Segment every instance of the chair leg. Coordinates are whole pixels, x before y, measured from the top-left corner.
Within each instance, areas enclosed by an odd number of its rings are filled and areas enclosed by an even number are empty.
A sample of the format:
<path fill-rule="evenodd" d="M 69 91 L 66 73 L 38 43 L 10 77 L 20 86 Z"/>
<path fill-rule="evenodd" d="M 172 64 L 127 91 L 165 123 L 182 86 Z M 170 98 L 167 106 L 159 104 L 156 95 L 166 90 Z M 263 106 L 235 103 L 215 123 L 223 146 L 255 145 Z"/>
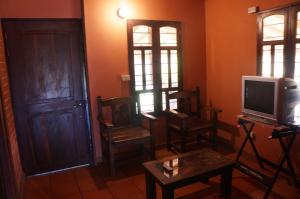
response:
<path fill-rule="evenodd" d="M 169 152 L 171 149 L 171 135 L 170 130 L 171 129 L 167 128 L 167 141 L 166 139 L 167 143 L 167 148 Z"/>
<path fill-rule="evenodd" d="M 186 150 L 185 146 L 186 144 L 186 137 L 183 131 L 181 134 L 181 147 L 180 145 L 181 149 L 181 152 L 185 152 Z"/>
<path fill-rule="evenodd" d="M 142 159 L 145 160 L 145 149 L 144 144 L 140 144 L 139 147 L 139 155 L 142 156 Z"/>
<path fill-rule="evenodd" d="M 103 156 L 102 155 L 103 160 L 107 167 L 109 164 L 109 156 L 110 158 L 109 153 L 108 143 L 105 141 L 103 140 L 106 138 L 102 138 L 103 142 L 101 144 L 102 148 L 102 152 Z"/>
<path fill-rule="evenodd" d="M 150 154 L 151 160 L 152 160 L 156 159 L 155 152 L 155 144 L 153 136 L 150 140 Z"/>
<path fill-rule="evenodd" d="M 112 144 L 109 144 L 109 158 L 110 172 L 111 176 L 115 176 L 115 161 L 113 148 Z"/>
<path fill-rule="evenodd" d="M 217 130 L 215 129 L 214 128 L 211 132 L 211 139 L 212 145 L 212 149 L 216 149 L 216 140 Z"/>

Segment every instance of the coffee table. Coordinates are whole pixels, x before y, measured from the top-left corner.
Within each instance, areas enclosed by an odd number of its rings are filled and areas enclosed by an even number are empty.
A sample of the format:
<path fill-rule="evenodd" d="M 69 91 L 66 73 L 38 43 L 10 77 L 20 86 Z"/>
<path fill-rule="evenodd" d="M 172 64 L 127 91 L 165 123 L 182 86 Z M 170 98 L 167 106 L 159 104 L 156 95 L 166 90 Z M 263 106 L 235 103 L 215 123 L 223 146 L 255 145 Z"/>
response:
<path fill-rule="evenodd" d="M 220 192 L 221 196 L 229 197 L 231 193 L 232 172 L 235 166 L 235 162 L 214 151 L 210 149 L 200 149 L 202 150 L 193 151 L 186 153 L 169 157 L 163 159 L 151 161 L 143 163 L 145 171 L 146 187 L 147 199 L 152 199 L 156 198 L 156 191 L 155 182 L 159 184 L 162 189 L 163 199 L 169 199 L 174 198 L 174 190 L 176 189 L 196 182 L 205 181 L 211 177 L 221 175 Z"/>

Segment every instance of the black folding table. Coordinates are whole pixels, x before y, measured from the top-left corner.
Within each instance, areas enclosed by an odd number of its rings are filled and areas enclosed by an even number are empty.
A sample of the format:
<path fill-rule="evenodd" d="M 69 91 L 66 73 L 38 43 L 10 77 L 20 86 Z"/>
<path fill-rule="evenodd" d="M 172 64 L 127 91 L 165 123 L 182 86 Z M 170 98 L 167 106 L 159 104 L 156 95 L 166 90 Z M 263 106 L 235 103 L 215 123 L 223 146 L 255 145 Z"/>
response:
<path fill-rule="evenodd" d="M 274 139 L 278 140 L 282 149 L 282 156 L 279 163 L 275 163 L 261 156 L 258 152 L 251 136 L 251 133 L 254 127 L 257 122 L 264 122 L 263 120 L 259 120 L 243 115 L 238 115 L 238 124 L 242 127 L 244 132 L 246 136 L 237 154 L 236 161 L 237 162 L 236 167 L 238 169 L 242 172 L 264 184 L 267 188 L 266 192 L 263 199 L 267 199 L 281 171 L 291 176 L 296 186 L 300 189 L 300 181 L 297 179 L 295 171 L 290 158 L 290 151 L 295 139 L 296 135 L 300 133 L 300 127 L 296 125 L 282 126 L 274 126 L 272 133 L 268 138 L 270 140 Z M 248 166 L 240 161 L 240 158 L 246 145 L 249 140 L 250 145 L 254 152 L 256 158 L 261 168 L 265 170 L 264 163 L 275 168 L 275 173 L 271 177 L 264 174 Z M 284 143 L 283 138 L 289 138 L 287 143 Z M 285 162 L 287 163 L 287 167 L 283 167 Z"/>

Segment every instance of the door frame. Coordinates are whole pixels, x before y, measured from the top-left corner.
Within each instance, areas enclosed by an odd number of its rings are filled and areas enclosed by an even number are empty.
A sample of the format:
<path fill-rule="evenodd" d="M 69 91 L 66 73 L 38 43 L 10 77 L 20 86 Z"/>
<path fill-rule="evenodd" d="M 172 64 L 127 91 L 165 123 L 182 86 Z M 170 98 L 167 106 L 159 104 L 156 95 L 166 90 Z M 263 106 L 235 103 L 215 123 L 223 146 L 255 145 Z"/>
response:
<path fill-rule="evenodd" d="M 94 139 L 91 110 L 90 89 L 89 84 L 89 80 L 87 62 L 86 40 L 85 35 L 84 24 L 84 20 L 81 18 L 3 18 L 1 19 L 0 19 L 2 22 L 19 21 L 28 21 L 32 22 L 37 21 L 49 21 L 54 22 L 56 21 L 61 22 L 66 21 L 64 22 L 72 21 L 79 22 L 81 25 L 81 36 L 82 52 L 83 61 L 82 65 L 84 74 L 82 74 L 83 80 L 83 96 L 86 101 L 85 111 L 88 137 L 89 141 L 89 164 L 94 166 L 95 162 L 95 154 Z M 4 44 L 8 70 L 8 77 L 10 85 L 11 85 L 11 71 L 9 66 L 8 51 L 6 38 L 5 27 L 3 23 L 1 23 L 4 36 Z M 49 171 L 51 172 L 45 172 L 47 173 L 51 173 L 56 171 Z M 13 99 L 12 93 L 11 91 L 11 99 Z M 82 165 L 78 165 L 79 168 Z M 69 169 L 67 168 L 66 168 L 62 170 Z M 74 167 L 69 167 L 72 168 Z"/>
<path fill-rule="evenodd" d="M 17 190 L 16 183 L 15 175 L 14 174 L 11 156 L 9 147 L 9 143 L 7 135 L 7 129 L 6 122 L 3 109 L 4 109 L 2 101 L 2 90 L 0 87 L 0 198 L 7 199 L 16 199 L 20 196 Z"/>

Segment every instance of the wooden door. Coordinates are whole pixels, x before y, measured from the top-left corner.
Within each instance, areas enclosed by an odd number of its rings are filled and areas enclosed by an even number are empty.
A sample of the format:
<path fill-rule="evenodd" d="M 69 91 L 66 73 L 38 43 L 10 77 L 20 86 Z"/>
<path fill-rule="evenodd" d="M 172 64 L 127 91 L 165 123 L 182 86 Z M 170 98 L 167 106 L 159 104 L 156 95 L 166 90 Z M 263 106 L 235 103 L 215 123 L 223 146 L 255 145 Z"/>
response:
<path fill-rule="evenodd" d="M 86 97 L 83 41 L 81 20 L 7 20 L 3 23 L 6 41 L 9 73 L 17 132 L 23 167 L 25 171 L 29 175 L 61 169 L 90 163 L 92 154 L 91 147 L 91 136 L 88 127 L 87 101 Z"/>

